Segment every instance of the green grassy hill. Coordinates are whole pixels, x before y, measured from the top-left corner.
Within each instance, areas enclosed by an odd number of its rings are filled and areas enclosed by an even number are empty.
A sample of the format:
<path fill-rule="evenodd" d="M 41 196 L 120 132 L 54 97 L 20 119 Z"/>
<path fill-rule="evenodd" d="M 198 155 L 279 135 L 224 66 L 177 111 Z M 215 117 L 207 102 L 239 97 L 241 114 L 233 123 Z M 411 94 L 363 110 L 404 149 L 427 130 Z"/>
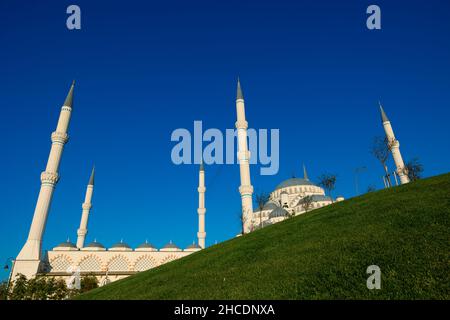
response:
<path fill-rule="evenodd" d="M 211 247 L 181 259 L 94 290 L 78 297 L 80 299 L 450 299 L 449 256 L 450 173 L 406 185 L 368 194 L 313 211 L 252 233 Z M 366 286 L 366 267 L 374 264 L 382 268 L 381 290 L 368 290 Z"/>

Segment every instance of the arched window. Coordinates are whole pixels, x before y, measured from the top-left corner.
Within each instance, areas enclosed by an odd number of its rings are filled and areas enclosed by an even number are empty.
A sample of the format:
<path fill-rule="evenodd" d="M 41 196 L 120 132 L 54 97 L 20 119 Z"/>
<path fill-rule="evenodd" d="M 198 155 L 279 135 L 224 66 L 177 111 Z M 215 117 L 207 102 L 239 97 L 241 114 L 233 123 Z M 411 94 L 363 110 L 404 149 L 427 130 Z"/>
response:
<path fill-rule="evenodd" d="M 50 261 L 51 272 L 66 272 L 68 269 L 72 264 L 69 258 L 65 256 L 59 256 Z"/>
<path fill-rule="evenodd" d="M 101 263 L 99 259 L 97 257 L 93 256 L 90 256 L 81 261 L 79 265 L 82 272 L 88 272 L 101 271 Z"/>
<path fill-rule="evenodd" d="M 135 264 L 134 269 L 136 271 L 144 271 L 152 268 L 156 266 L 157 265 L 156 260 L 149 256 L 143 256 L 139 258 Z"/>
<path fill-rule="evenodd" d="M 119 272 L 128 271 L 129 269 L 129 265 L 127 260 L 124 256 L 120 255 L 113 258 L 112 258 L 108 264 L 108 270 L 111 271 L 121 271 Z"/>
<path fill-rule="evenodd" d="M 178 257 L 174 255 L 170 255 L 168 256 L 167 256 L 162 260 L 160 264 L 164 264 L 172 261 L 177 259 Z"/>

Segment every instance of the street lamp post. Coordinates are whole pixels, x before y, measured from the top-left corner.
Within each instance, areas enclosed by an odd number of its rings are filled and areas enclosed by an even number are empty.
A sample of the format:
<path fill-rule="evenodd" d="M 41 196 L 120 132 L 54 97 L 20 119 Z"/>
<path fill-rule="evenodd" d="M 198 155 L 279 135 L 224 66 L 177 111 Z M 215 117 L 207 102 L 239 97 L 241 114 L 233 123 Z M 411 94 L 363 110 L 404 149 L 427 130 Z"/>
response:
<path fill-rule="evenodd" d="M 7 258 L 5 263 L 4 268 L 5 271 L 9 270 L 9 262 L 11 262 L 11 269 L 8 278 L 8 280 L 6 288 L 6 300 L 8 300 L 8 297 L 10 285 L 12 279 L 11 279 L 13 272 L 14 267 L 14 263 L 15 261 L 13 257 L 8 257 L 10 258 Z"/>

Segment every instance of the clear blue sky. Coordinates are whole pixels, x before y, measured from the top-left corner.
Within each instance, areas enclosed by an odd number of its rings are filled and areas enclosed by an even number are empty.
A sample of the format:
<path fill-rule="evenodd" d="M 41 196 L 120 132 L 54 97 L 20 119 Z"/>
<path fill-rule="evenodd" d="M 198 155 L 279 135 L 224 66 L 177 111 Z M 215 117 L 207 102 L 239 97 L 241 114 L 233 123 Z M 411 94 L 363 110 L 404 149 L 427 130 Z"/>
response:
<path fill-rule="evenodd" d="M 235 121 L 235 87 L 238 74 L 243 84 L 249 125 L 254 128 L 280 128 L 280 170 L 278 176 L 259 176 L 258 166 L 252 166 L 252 182 L 256 191 L 271 191 L 281 181 L 301 172 L 301 166 L 304 161 L 313 180 L 325 172 L 337 173 L 336 193 L 348 198 L 355 195 L 353 168 L 364 165 L 369 169 L 361 175 L 361 191 L 371 184 L 382 187 L 382 168 L 368 152 L 373 136 L 383 134 L 377 102 L 380 98 L 399 138 L 405 161 L 418 156 L 425 167 L 425 176 L 449 172 L 450 64 L 450 6 L 448 1 L 196 1 L 19 1 L 5 0 L 0 2 L 0 135 L 2 179 L 0 186 L 0 262 L 17 255 L 27 236 L 40 185 L 39 174 L 44 170 L 50 148 L 50 134 L 55 128 L 60 108 L 72 79 L 77 81 L 69 142 L 66 146 L 60 168 L 61 179 L 56 189 L 44 240 L 44 248 L 49 249 L 68 237 L 75 241 L 85 189 L 92 165 L 96 165 L 97 175 L 87 241 L 96 239 L 108 246 L 122 239 L 134 247 L 146 239 L 160 247 L 170 240 L 184 248 L 197 237 L 197 166 L 174 166 L 171 161 L 171 132 L 177 128 L 193 129 L 193 120 L 202 120 L 205 128 L 232 128 Z M 206 166 L 207 200 L 207 244 L 229 239 L 239 231 L 237 214 L 240 209 L 238 165 Z M 382 9 L 382 31 L 369 31 L 366 27 L 366 7 L 375 2 Z M 70 32 L 66 27 L 66 7 L 71 4 L 80 5 L 82 13 L 82 30 Z"/>

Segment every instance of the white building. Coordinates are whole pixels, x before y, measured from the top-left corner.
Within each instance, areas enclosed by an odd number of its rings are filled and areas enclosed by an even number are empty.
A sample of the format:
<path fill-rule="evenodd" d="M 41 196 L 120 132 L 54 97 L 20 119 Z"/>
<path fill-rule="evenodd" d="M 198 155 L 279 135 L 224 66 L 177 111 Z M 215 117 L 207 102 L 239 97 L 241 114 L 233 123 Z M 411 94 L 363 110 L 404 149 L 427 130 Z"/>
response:
<path fill-rule="evenodd" d="M 270 193 L 269 199 L 264 205 L 262 209 L 258 208 L 254 210 L 251 222 L 251 226 L 252 230 L 262 227 L 281 221 L 293 216 L 299 215 L 312 210 L 326 206 L 332 203 L 332 199 L 325 195 L 324 189 L 316 185 L 309 180 L 305 166 L 304 169 L 304 178 L 297 178 L 293 177 L 282 182 Z M 339 201 L 344 200 L 340 196 Z M 305 201 L 306 196 L 310 198 Z"/>

